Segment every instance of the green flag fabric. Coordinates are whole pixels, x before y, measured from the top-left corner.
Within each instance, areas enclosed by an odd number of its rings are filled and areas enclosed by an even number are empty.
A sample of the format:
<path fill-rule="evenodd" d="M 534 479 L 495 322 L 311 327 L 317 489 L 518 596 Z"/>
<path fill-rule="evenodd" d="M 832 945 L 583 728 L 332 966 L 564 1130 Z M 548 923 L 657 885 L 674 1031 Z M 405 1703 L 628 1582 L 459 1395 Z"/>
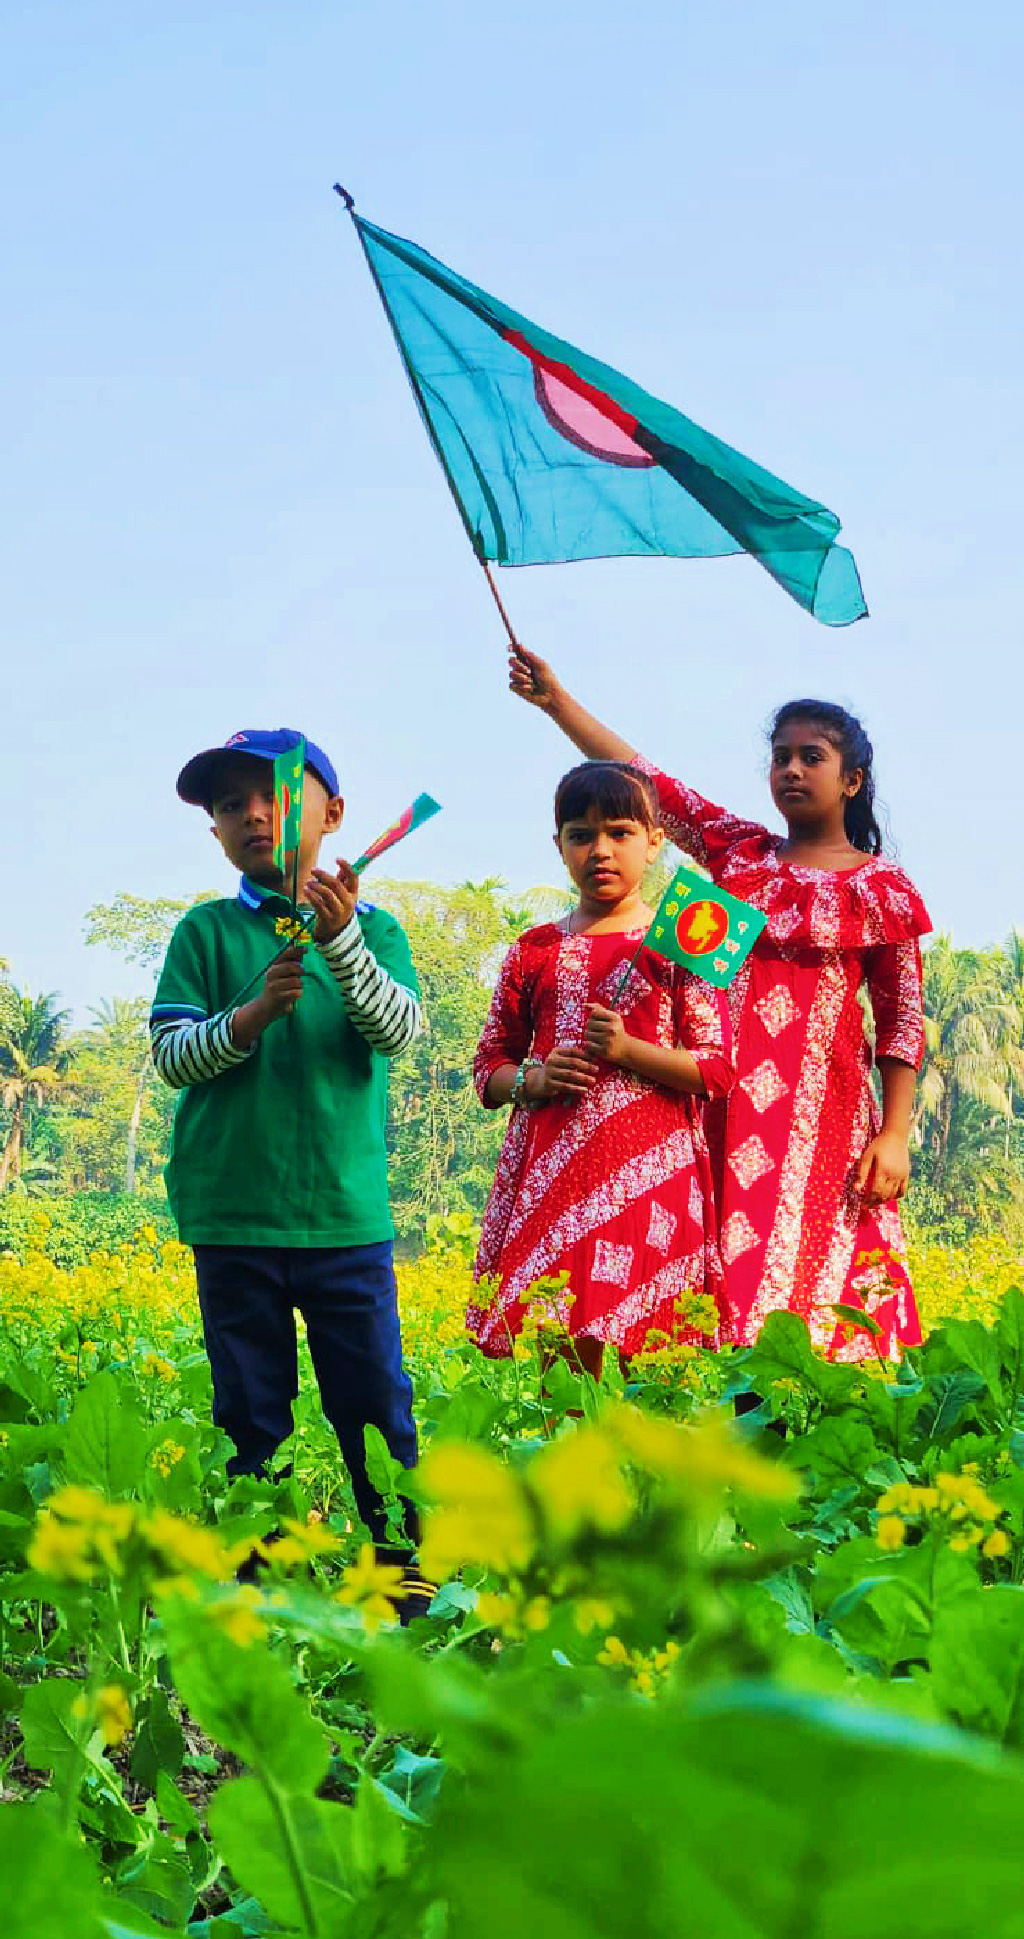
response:
<path fill-rule="evenodd" d="M 851 623 L 867 612 L 853 556 L 835 542 L 841 524 L 833 511 L 803 495 L 619 373 L 552 335 L 445 266 L 416 245 L 351 213 L 430 438 L 479 559 L 511 566 L 633 554 L 712 557 L 747 552 L 806 610 L 830 626 Z"/>
<path fill-rule="evenodd" d="M 763 914 L 694 871 L 682 867 L 677 870 L 660 903 L 643 945 L 718 987 L 726 988 L 746 959 L 767 921 Z"/>
<path fill-rule="evenodd" d="M 295 886 L 302 815 L 304 785 L 305 741 L 300 736 L 295 744 L 274 758 L 274 773 L 273 862 L 282 872 L 286 892 L 295 900 Z"/>

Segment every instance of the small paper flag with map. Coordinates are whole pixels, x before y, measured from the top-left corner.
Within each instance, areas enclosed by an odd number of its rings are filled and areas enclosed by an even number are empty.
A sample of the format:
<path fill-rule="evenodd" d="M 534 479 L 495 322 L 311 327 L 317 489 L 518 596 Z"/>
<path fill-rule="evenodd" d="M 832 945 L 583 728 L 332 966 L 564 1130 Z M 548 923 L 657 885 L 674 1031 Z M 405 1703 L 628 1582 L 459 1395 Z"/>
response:
<path fill-rule="evenodd" d="M 369 864 L 438 812 L 441 805 L 428 794 L 422 792 L 396 821 L 376 839 L 352 866 L 355 873 L 359 874 Z"/>
<path fill-rule="evenodd" d="M 644 940 L 644 946 L 719 988 L 726 988 L 746 959 L 765 925 L 765 915 L 692 870 L 682 867 L 677 870 L 663 896 Z"/>
<path fill-rule="evenodd" d="M 305 757 L 305 740 L 299 736 L 295 745 L 276 756 L 274 762 L 273 862 L 280 869 L 288 892 L 294 903 L 302 816 Z"/>

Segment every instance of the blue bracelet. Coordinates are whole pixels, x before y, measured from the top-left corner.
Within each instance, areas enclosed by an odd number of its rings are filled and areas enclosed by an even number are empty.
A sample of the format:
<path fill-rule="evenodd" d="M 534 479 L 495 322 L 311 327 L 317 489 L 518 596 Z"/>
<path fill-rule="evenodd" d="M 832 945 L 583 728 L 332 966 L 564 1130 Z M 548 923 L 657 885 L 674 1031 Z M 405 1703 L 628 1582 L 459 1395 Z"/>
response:
<path fill-rule="evenodd" d="M 520 1107 L 528 1109 L 536 1108 L 534 1102 L 527 1098 L 525 1092 L 525 1084 L 528 1071 L 532 1068 L 543 1068 L 543 1060 L 537 1057 L 531 1057 L 524 1060 L 517 1068 L 510 1097 L 510 1103 L 513 1109 Z"/>

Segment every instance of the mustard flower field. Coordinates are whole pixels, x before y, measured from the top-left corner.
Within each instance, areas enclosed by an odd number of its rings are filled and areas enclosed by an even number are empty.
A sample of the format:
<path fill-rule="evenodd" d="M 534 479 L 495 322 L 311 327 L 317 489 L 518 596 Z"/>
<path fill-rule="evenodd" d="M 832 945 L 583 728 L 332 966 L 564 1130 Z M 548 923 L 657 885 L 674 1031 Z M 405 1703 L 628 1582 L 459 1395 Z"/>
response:
<path fill-rule="evenodd" d="M 373 1559 L 306 1367 L 292 1444 L 269 1479 L 226 1481 L 227 1440 L 213 1424 L 189 1255 L 145 1227 L 128 1243 L 59 1265 L 41 1212 L 0 1262 L 0 1738 L 5 1939 L 315 1934 L 316 1939 L 680 1939 L 821 1939 L 1024 1934 L 1024 1312 L 1020 1266 L 1005 1241 L 920 1251 L 913 1263 L 929 1337 L 900 1363 L 824 1364 L 795 1316 L 773 1316 L 755 1350 L 717 1355 L 671 1341 L 596 1385 L 559 1357 L 550 1286 L 541 1288 L 515 1358 L 487 1363 L 462 1341 L 472 1239 L 468 1221 L 449 1220 L 399 1272 L 403 1319 L 424 1455 L 402 1486 L 424 1509 L 423 1569 L 439 1586 L 426 1615 L 404 1630 L 394 1621 L 398 1574 Z M 376 1482 L 400 1518 L 397 1471 L 380 1439 L 369 1450 Z M 746 1390 L 760 1402 L 736 1419 L 733 1398 Z M 256 1581 L 235 1577 L 257 1554 Z"/>

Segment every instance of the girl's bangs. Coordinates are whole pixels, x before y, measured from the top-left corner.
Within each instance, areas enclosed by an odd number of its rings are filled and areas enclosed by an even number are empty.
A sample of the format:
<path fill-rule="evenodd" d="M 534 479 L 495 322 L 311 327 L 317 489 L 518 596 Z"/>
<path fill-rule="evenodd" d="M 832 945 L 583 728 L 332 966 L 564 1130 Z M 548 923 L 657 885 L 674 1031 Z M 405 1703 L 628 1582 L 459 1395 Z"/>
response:
<path fill-rule="evenodd" d="M 648 828 L 654 828 L 658 821 L 657 797 L 653 785 L 642 771 L 620 762 L 586 762 L 569 771 L 559 783 L 555 798 L 556 828 L 560 830 L 567 821 L 585 818 L 594 807 L 605 820 L 633 820 Z"/>

